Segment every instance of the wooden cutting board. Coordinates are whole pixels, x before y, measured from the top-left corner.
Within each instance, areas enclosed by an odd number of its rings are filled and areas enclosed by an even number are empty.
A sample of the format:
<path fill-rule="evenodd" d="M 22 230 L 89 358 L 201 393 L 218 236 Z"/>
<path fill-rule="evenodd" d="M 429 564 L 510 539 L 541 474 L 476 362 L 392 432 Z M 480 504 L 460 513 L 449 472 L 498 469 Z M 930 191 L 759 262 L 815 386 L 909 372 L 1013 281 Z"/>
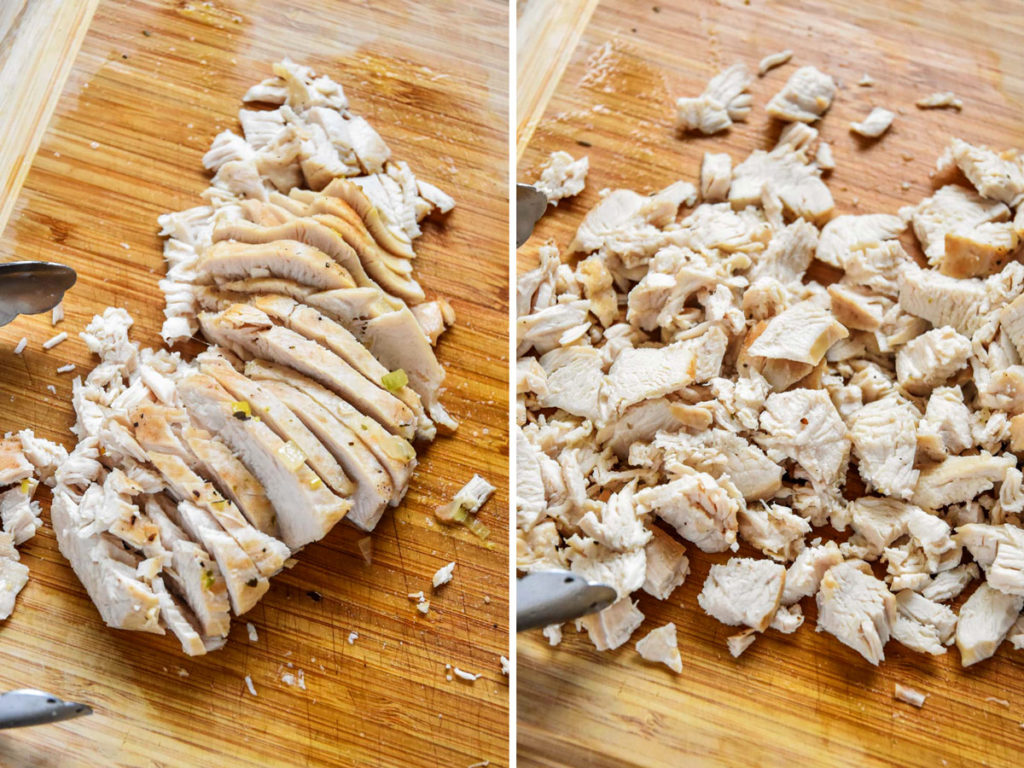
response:
<path fill-rule="evenodd" d="M 601 0 L 565 69 L 533 80 L 530 87 L 542 87 L 552 77 L 558 84 L 533 135 L 526 138 L 517 179 L 531 182 L 546 154 L 559 148 L 591 157 L 587 190 L 543 219 L 533 240 L 520 251 L 519 271 L 535 264 L 537 245 L 551 238 L 565 249 L 584 213 L 596 203 L 601 188 L 624 186 L 648 193 L 680 178 L 696 182 L 704 150 L 726 151 L 736 160 L 773 143 L 779 128 L 768 121 L 762 107 L 798 65 L 815 64 L 841 82 L 838 98 L 819 128 L 833 146 L 838 166 L 829 181 L 840 213 L 893 212 L 924 197 L 932 188 L 928 174 L 950 135 L 1000 148 L 1024 146 L 1024 51 L 1019 44 L 1024 26 L 1017 4 L 936 2 L 705 0 L 684 2 Z M 813 605 L 803 628 L 791 636 L 769 631 L 736 661 L 726 651 L 725 638 L 736 630 L 705 616 L 695 600 L 711 564 L 727 560 L 689 548 L 692 574 L 665 604 L 641 594 L 639 606 L 647 618 L 630 643 L 613 652 L 597 653 L 586 638 L 567 628 L 563 645 L 550 649 L 538 632 L 518 638 L 518 766 L 777 766 L 1006 766 L 1019 764 L 1024 741 L 1024 654 L 1004 647 L 995 658 L 963 671 L 956 650 L 935 659 L 888 643 L 885 663 L 877 670 L 829 635 L 815 633 Z M 793 62 L 755 81 L 752 119 L 719 136 L 681 139 L 673 134 L 674 99 L 700 93 L 711 76 L 740 57 L 754 69 L 762 55 L 793 48 Z M 671 620 L 677 625 L 684 669 L 680 676 L 642 661 L 632 647 L 646 632 Z M 878 142 L 859 142 L 848 132 L 848 123 L 867 114 L 874 104 L 900 112 L 891 131 Z M 932 91 L 954 90 L 966 103 L 962 112 L 916 110 L 914 100 Z M 929 695 L 921 711 L 892 699 L 896 681 Z M 865 72 L 878 81 L 872 89 L 855 85 Z M 531 115 L 521 110 L 517 121 L 528 133 Z M 520 91 L 519 105 L 531 98 Z"/>
<path fill-rule="evenodd" d="M 249 616 L 259 639 L 250 643 L 244 622 L 235 622 L 227 648 L 201 658 L 186 658 L 175 639 L 109 630 L 103 624 L 45 527 L 21 550 L 32 576 L 11 619 L 0 626 L 0 690 L 35 686 L 94 706 L 95 715 L 64 724 L 5 732 L 0 737 L 0 764 L 7 766 L 465 766 L 488 759 L 491 765 L 508 765 L 508 684 L 498 658 L 508 654 L 507 541 L 507 6 L 496 0 L 429 8 L 415 1 L 373 4 L 304 0 L 279 2 L 102 1 L 48 125 L 0 245 L 3 259 L 50 259 L 76 267 L 80 280 L 65 301 L 66 320 L 54 330 L 47 317 L 23 317 L 0 330 L 0 421 L 4 429 L 34 428 L 39 435 L 72 446 L 71 376 L 54 372 L 69 361 L 83 375 L 95 362 L 77 336 L 92 316 L 108 306 L 126 307 L 135 317 L 134 338 L 158 346 L 163 302 L 156 283 L 163 271 L 157 214 L 196 205 L 208 181 L 200 159 L 217 131 L 234 127 L 243 91 L 269 74 L 269 64 L 288 55 L 342 82 L 355 112 L 365 116 L 418 175 L 453 193 L 459 205 L 443 225 L 429 224 L 418 243 L 417 273 L 429 296 L 447 296 L 459 322 L 439 343 L 438 356 L 448 370 L 446 405 L 462 425 L 456 435 L 427 447 L 404 504 L 385 515 L 373 537 L 373 563 L 367 566 L 356 543 L 362 535 L 344 524 L 300 554 L 298 565 L 273 579 L 270 591 Z M 486 544 L 464 529 L 447 529 L 434 522 L 432 512 L 476 472 L 499 487 L 479 516 L 494 532 Z M 431 574 L 455 560 L 453 582 L 431 595 Z M 482 675 L 475 683 L 446 679 L 446 663 Z M 423 589 L 431 598 L 430 613 L 421 616 L 406 595 Z M 47 353 L 39 345 L 60 329 L 72 337 Z M 284 684 L 282 674 L 304 672 L 306 690 Z M 21 358 L 10 351 L 23 335 L 30 343 Z M 250 675 L 258 695 L 247 692 L 244 676 Z"/>

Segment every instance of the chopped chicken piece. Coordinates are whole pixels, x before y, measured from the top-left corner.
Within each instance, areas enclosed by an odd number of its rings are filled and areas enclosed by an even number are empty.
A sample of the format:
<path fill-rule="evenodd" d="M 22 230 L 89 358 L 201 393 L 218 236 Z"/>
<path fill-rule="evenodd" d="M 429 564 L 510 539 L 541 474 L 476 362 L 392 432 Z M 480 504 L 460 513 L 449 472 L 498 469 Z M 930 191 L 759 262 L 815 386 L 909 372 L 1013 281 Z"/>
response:
<path fill-rule="evenodd" d="M 789 508 L 777 504 L 767 505 L 763 504 L 760 510 L 755 506 L 740 510 L 738 515 L 739 533 L 747 543 L 757 548 L 774 559 L 781 561 L 792 561 L 804 547 L 804 536 L 811 531 L 811 526 L 805 519 L 793 513 Z"/>
<path fill-rule="evenodd" d="M 540 364 L 545 372 L 546 394 L 538 395 L 537 402 L 541 407 L 558 408 L 596 423 L 600 420 L 600 397 L 604 363 L 601 351 L 591 346 L 576 345 L 552 350 L 540 357 Z"/>
<path fill-rule="evenodd" d="M 882 326 L 884 312 L 884 305 L 867 290 L 848 286 L 837 282 L 828 287 L 828 291 L 831 301 L 831 311 L 837 321 L 847 328 L 868 331 L 876 331 Z"/>
<path fill-rule="evenodd" d="M 938 464 L 922 469 L 912 496 L 913 503 L 926 509 L 938 509 L 947 505 L 969 501 L 994 487 L 995 483 L 1002 481 L 1008 468 L 1016 465 L 1016 459 L 1011 456 L 995 456 L 983 451 L 980 455 L 962 456 L 950 456 Z"/>
<path fill-rule="evenodd" d="M 677 110 L 676 125 L 679 130 L 698 131 L 706 135 L 714 134 L 729 127 L 733 122 L 745 121 L 751 109 L 752 99 L 748 91 L 752 79 L 743 63 L 737 63 L 718 74 L 710 80 L 701 96 L 692 98 L 684 97 L 677 100 Z"/>
<path fill-rule="evenodd" d="M 931 265 L 938 266 L 944 264 L 946 253 L 946 236 L 951 233 L 965 233 L 986 222 L 1001 222 L 1009 219 L 1010 212 L 1006 205 L 997 201 L 986 200 L 973 190 L 953 184 L 943 187 L 917 205 L 913 210 L 912 221 L 913 229 Z"/>
<path fill-rule="evenodd" d="M 906 223 L 902 218 L 886 214 L 869 214 L 867 215 L 842 215 L 831 220 L 823 227 L 815 256 L 818 260 L 835 267 L 846 269 L 861 257 L 860 251 L 881 245 L 885 241 L 895 239 L 906 227 Z"/>
<path fill-rule="evenodd" d="M 679 476 L 670 482 L 641 490 L 636 495 L 637 511 L 654 513 L 673 526 L 682 537 L 694 543 L 702 550 L 708 552 L 725 551 L 735 543 L 738 528 L 737 515 L 739 507 L 738 502 L 709 475 L 686 467 L 680 467 Z"/>
<path fill-rule="evenodd" d="M 720 202 L 727 199 L 732 175 L 732 164 L 731 157 L 726 153 L 717 153 L 705 152 L 700 169 L 700 195 L 703 202 Z"/>
<path fill-rule="evenodd" d="M 894 112 L 879 107 L 875 107 L 863 121 L 859 122 L 852 122 L 850 125 L 850 130 L 859 135 L 868 138 L 878 138 L 888 130 L 896 116 Z"/>
<path fill-rule="evenodd" d="M 764 330 L 749 347 L 748 352 L 753 356 L 784 360 L 816 366 L 835 342 L 847 337 L 849 333 L 835 318 L 831 313 L 808 302 L 803 302 L 788 309 L 770 320 Z"/>
<path fill-rule="evenodd" d="M 648 661 L 664 664 L 678 674 L 682 672 L 682 662 L 680 653 L 678 648 L 676 628 L 673 623 L 668 623 L 650 632 L 643 638 L 636 643 L 636 649 L 640 656 Z"/>
<path fill-rule="evenodd" d="M 882 554 L 883 550 L 900 537 L 907 533 L 908 515 L 911 507 L 903 502 L 889 498 L 863 497 L 850 503 L 848 510 L 850 517 L 850 523 L 854 533 L 847 542 L 840 546 L 845 556 L 868 560 L 873 560 Z"/>
<path fill-rule="evenodd" d="M 782 469 L 757 446 L 730 431 L 721 429 L 712 429 L 693 435 L 681 432 L 673 434 L 658 433 L 653 445 L 666 456 L 670 456 L 679 462 L 711 475 L 717 479 L 725 475 L 746 500 L 770 498 L 781 488 Z"/>
<path fill-rule="evenodd" d="M 451 502 L 435 510 L 435 516 L 443 522 L 457 522 L 460 515 L 464 516 L 476 513 L 496 489 L 485 479 L 475 473 L 472 478 L 457 492 Z"/>
<path fill-rule="evenodd" d="M 689 571 L 689 562 L 685 554 L 685 548 L 669 534 L 656 527 L 650 527 L 652 536 L 645 546 L 646 564 L 646 572 L 643 590 L 660 600 L 667 600 L 674 590 L 683 583 Z"/>
<path fill-rule="evenodd" d="M 749 157 L 734 168 L 732 182 L 729 192 L 729 201 L 735 209 L 750 205 L 761 204 L 767 189 L 787 211 L 796 216 L 812 221 L 821 221 L 835 208 L 831 193 L 820 177 L 821 170 L 809 161 L 804 148 L 794 149 L 792 144 L 785 140 L 792 127 L 785 129 L 776 147 L 769 152 L 755 150 Z"/>
<path fill-rule="evenodd" d="M 944 274 L 959 278 L 970 277 L 986 277 L 1000 271 L 1009 261 L 1017 256 L 1020 246 L 1019 234 L 1011 222 L 986 222 L 973 226 L 945 233 L 945 254 L 940 266 L 940 271 Z"/>
<path fill-rule="evenodd" d="M 935 270 L 919 269 L 916 265 L 902 270 L 899 279 L 899 305 L 905 312 L 929 321 L 934 327 L 951 326 L 959 333 L 969 336 L 980 326 L 988 299 L 985 283 L 979 280 L 957 279 L 942 274 Z"/>
<path fill-rule="evenodd" d="M 957 527 L 956 536 L 957 540 L 968 549 L 979 566 L 985 571 L 987 584 L 1007 594 L 1024 596 L 1024 530 L 1012 524 L 995 525 L 970 524 Z"/>
<path fill-rule="evenodd" d="M 982 583 L 961 607 L 955 635 L 956 643 L 961 655 L 962 666 L 967 667 L 992 656 L 1009 632 L 1024 606 L 1024 596 L 1005 594 L 986 583 Z"/>
<path fill-rule="evenodd" d="M 824 573 L 833 566 L 843 562 L 844 558 L 836 542 L 829 541 L 821 545 L 806 548 L 799 553 L 787 570 L 785 586 L 781 602 L 785 606 L 793 605 L 803 598 L 817 593 Z"/>
<path fill-rule="evenodd" d="M 585 617 L 580 621 L 586 629 L 595 648 L 600 651 L 613 650 L 624 644 L 643 621 L 644 616 L 638 609 L 635 602 L 625 597 L 603 611 Z"/>
<path fill-rule="evenodd" d="M 769 71 L 788 62 L 791 58 L 793 54 L 792 50 L 787 49 L 782 51 L 767 55 L 760 60 L 758 67 L 758 77 L 762 77 Z"/>
<path fill-rule="evenodd" d="M 930 457 L 941 460 L 948 454 L 959 454 L 974 444 L 971 434 L 970 412 L 964 402 L 963 394 L 960 387 L 941 387 L 933 390 L 929 398 L 925 414 L 918 427 L 918 448 L 923 448 Z"/>
<path fill-rule="evenodd" d="M 970 340 L 950 327 L 946 326 L 929 331 L 919 336 L 901 347 L 896 355 L 896 371 L 899 382 L 911 394 L 926 395 L 934 388 L 944 383 L 954 374 L 965 367 L 972 350 Z"/>
<path fill-rule="evenodd" d="M 755 641 L 757 637 L 756 631 L 752 629 L 746 629 L 727 638 L 727 644 L 730 654 L 736 659 L 746 651 Z"/>
<path fill-rule="evenodd" d="M 667 346 L 623 350 L 614 361 L 602 385 L 601 391 L 602 411 L 606 422 L 611 416 L 623 413 L 628 406 L 677 391 L 694 382 L 697 375 L 697 362 L 698 340 L 681 341 Z"/>
<path fill-rule="evenodd" d="M 451 562 L 436 571 L 432 578 L 432 585 L 434 589 L 436 589 L 443 585 L 449 583 L 452 579 L 452 575 L 456 564 L 455 562 Z"/>
<path fill-rule="evenodd" d="M 569 153 L 562 151 L 556 151 L 551 154 L 542 168 L 540 178 L 533 186 L 546 196 L 550 205 L 556 205 L 560 200 L 578 195 L 583 190 L 587 173 L 589 168 L 589 160 L 586 156 L 576 161 Z"/>
<path fill-rule="evenodd" d="M 784 393 L 776 393 L 769 396 L 760 419 L 761 428 L 768 436 L 763 443 L 768 449 L 795 461 L 814 482 L 821 485 L 828 485 L 844 477 L 850 449 L 850 440 L 844 423 L 826 390 L 795 389 Z"/>
<path fill-rule="evenodd" d="M 883 582 L 876 580 L 866 562 L 851 560 L 833 566 L 824 574 L 817 597 L 818 613 L 818 631 L 828 631 L 876 666 L 884 659 L 884 646 L 890 637 L 891 629 L 898 616 L 896 599 Z"/>
<path fill-rule="evenodd" d="M 795 605 L 788 607 L 784 606 L 780 606 L 768 627 L 784 634 L 792 634 L 803 625 L 805 618 L 803 614 L 802 609 L 799 605 Z"/>
<path fill-rule="evenodd" d="M 985 147 L 974 146 L 958 138 L 953 138 L 940 164 L 947 160 L 955 163 L 979 193 L 986 198 L 999 201 L 1016 208 L 1024 201 L 1024 160 L 1019 153 L 1011 152 L 999 154 Z"/>
<path fill-rule="evenodd" d="M 918 99 L 914 104 L 920 109 L 952 108 L 958 111 L 962 109 L 964 103 L 952 93 L 954 92 L 935 92 L 925 97 Z"/>
<path fill-rule="evenodd" d="M 918 480 L 918 470 L 914 468 L 917 444 L 916 432 L 919 415 L 913 404 L 896 394 L 891 394 L 864 406 L 853 414 L 850 427 L 850 436 L 860 475 L 869 486 L 884 494 L 903 499 L 911 498 Z"/>
<path fill-rule="evenodd" d="M 579 262 L 576 271 L 576 278 L 583 289 L 585 298 L 590 301 L 590 310 L 606 329 L 613 324 L 619 312 L 619 306 L 618 299 L 613 286 L 614 280 L 606 265 L 599 257 L 590 257 Z"/>
<path fill-rule="evenodd" d="M 789 79 L 782 89 L 769 102 L 766 108 L 769 115 L 778 119 L 786 121 L 815 122 L 829 108 L 836 93 L 836 86 L 831 77 L 810 66 L 806 66 L 797 70 Z"/>
<path fill-rule="evenodd" d="M 821 141 L 818 146 L 814 158 L 815 162 L 820 169 L 824 171 L 834 170 L 835 166 L 835 162 L 832 147 L 827 142 Z"/>
<path fill-rule="evenodd" d="M 923 708 L 927 695 L 920 692 L 912 688 L 895 682 L 894 689 L 894 698 L 901 701 L 908 703 L 917 708 Z"/>
<path fill-rule="evenodd" d="M 980 574 L 978 566 L 974 563 L 968 563 L 939 573 L 927 584 L 921 590 L 921 595 L 930 600 L 938 602 L 945 602 L 955 599 L 970 582 L 978 578 Z"/>
<path fill-rule="evenodd" d="M 713 565 L 698 597 L 698 602 L 704 611 L 721 622 L 730 626 L 744 625 L 763 632 L 769 625 L 779 607 L 786 576 L 785 567 L 768 561 L 732 557 L 725 565 Z"/>

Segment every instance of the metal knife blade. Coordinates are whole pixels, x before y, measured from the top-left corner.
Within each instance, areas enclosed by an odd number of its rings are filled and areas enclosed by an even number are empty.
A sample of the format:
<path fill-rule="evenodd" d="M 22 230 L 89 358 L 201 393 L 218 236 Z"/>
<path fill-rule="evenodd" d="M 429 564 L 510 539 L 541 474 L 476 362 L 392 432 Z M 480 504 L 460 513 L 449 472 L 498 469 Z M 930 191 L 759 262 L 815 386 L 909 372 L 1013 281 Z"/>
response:
<path fill-rule="evenodd" d="M 54 695 L 34 689 L 20 689 L 0 694 L 0 729 L 46 724 L 92 714 L 92 710 L 89 706 L 74 702 L 66 702 Z"/>
<path fill-rule="evenodd" d="M 65 292 L 75 284 L 77 276 L 74 270 L 64 265 L 46 262 L 9 262 L 0 264 L 0 325 L 5 325 L 21 314 L 36 314 L 50 310 L 62 300 Z"/>
<path fill-rule="evenodd" d="M 532 186 L 524 184 L 517 184 L 516 230 L 517 248 L 523 245 L 531 235 L 535 226 L 545 211 L 548 205 L 548 199 L 544 194 Z"/>
<path fill-rule="evenodd" d="M 552 571 L 531 573 L 517 580 L 517 632 L 544 626 L 561 623 L 603 610 L 612 604 L 617 598 L 616 590 L 610 586 L 591 583 L 577 574 L 567 571 Z"/>

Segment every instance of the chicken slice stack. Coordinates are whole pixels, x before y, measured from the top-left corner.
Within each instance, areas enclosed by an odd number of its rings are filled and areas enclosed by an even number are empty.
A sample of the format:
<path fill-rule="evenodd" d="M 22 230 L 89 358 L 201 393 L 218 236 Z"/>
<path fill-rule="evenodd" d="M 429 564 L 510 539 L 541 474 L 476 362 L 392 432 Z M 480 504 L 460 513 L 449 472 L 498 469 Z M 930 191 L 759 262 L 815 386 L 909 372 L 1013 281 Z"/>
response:
<path fill-rule="evenodd" d="M 193 361 L 167 350 L 142 349 L 128 335 L 133 320 L 122 309 L 108 308 L 82 335 L 101 363 L 73 389 L 78 445 L 58 470 L 51 516 L 59 545 L 109 626 L 161 634 L 171 631 L 190 656 L 222 646 L 232 617 L 248 612 L 268 589 L 269 581 L 303 547 L 322 538 L 342 519 L 370 532 L 386 509 L 402 501 L 417 462 L 414 443 L 458 427 L 440 403 L 444 374 L 432 347 L 455 318 L 444 299 L 428 301 L 413 275 L 413 239 L 420 234 L 418 222 L 432 210 L 447 211 L 455 203 L 432 185 L 416 180 L 405 163 L 392 161 L 387 146 L 365 120 L 352 114 L 340 85 L 286 59 L 244 98 L 262 107 L 240 111 L 244 138 L 228 131 L 217 136 L 204 164 L 215 173 L 204 206 L 161 216 L 168 272 L 160 284 L 167 299 L 163 336 L 169 345 L 198 333 L 211 345 Z"/>

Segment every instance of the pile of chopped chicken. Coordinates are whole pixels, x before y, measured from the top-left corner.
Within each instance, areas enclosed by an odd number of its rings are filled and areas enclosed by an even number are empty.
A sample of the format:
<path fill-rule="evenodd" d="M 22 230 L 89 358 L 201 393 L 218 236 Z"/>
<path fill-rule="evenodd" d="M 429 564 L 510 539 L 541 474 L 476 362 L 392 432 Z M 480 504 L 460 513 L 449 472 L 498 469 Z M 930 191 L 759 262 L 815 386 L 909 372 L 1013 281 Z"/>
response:
<path fill-rule="evenodd" d="M 432 185 L 415 179 L 406 163 L 391 160 L 389 149 L 365 120 L 351 113 L 341 85 L 287 60 L 274 66 L 275 76 L 250 89 L 244 99 L 257 107 L 239 112 L 244 138 L 227 130 L 216 137 L 203 162 L 215 173 L 204 206 L 162 216 L 167 269 L 164 338 L 170 344 L 199 332 L 211 345 L 191 362 L 171 350 L 142 349 L 128 337 L 132 319 L 121 309 L 109 308 L 81 334 L 101 363 L 73 389 L 78 445 L 58 469 L 51 516 L 59 545 L 109 626 L 177 636 L 187 654 L 201 654 L 224 645 L 231 616 L 247 613 L 268 589 L 268 582 L 302 547 L 321 538 L 341 519 L 371 531 L 385 510 L 402 500 L 417 462 L 413 442 L 457 426 L 439 402 L 444 375 L 431 347 L 455 318 L 445 300 L 428 301 L 413 276 L 413 243 L 424 215 L 450 210 L 453 200 Z"/>
<path fill-rule="evenodd" d="M 878 664 L 890 639 L 919 652 L 941 654 L 955 642 L 965 666 L 991 656 L 1005 639 L 1024 647 L 1024 478 L 1017 461 L 1024 448 L 1024 269 L 1019 261 L 1024 233 L 1024 155 L 982 148 L 954 138 L 938 163 L 940 174 L 963 174 L 915 206 L 889 214 L 838 215 L 821 172 L 832 164 L 812 126 L 836 95 L 831 77 L 804 66 L 768 104 L 770 114 L 786 123 L 776 146 L 735 163 L 726 154 L 706 154 L 698 187 L 682 180 L 648 197 L 625 189 L 609 190 L 581 222 L 564 259 L 552 243 L 540 248 L 540 266 L 519 279 L 517 298 L 517 565 L 524 572 L 564 568 L 617 589 L 618 603 L 579 622 L 599 650 L 624 644 L 645 619 L 630 595 L 639 590 L 668 601 L 690 571 L 684 541 L 706 553 L 748 551 L 712 568 L 699 596 L 701 609 L 738 630 L 727 645 L 738 656 L 761 632 L 796 632 L 810 601 L 816 602 L 817 627 Z M 740 66 L 718 76 L 702 99 L 684 100 L 685 127 L 717 129 L 751 81 Z M 807 274 L 815 259 L 841 271 L 842 277 L 827 286 Z M 898 239 L 910 226 L 928 264 L 916 264 Z M 639 653 L 677 667 L 670 651 L 651 652 L 653 632 L 636 645 Z M 956 613 L 949 605 L 979 577 L 984 579 Z M 557 643 L 561 628 L 549 627 L 544 634 Z"/>

